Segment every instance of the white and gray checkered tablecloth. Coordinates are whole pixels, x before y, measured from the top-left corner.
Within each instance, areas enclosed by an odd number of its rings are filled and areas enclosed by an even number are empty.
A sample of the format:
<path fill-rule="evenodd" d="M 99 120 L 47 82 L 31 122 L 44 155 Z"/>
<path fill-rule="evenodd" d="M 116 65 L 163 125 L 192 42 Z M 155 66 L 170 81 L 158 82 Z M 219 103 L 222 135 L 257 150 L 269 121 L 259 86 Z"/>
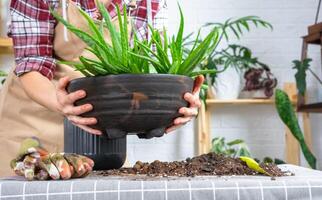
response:
<path fill-rule="evenodd" d="M 294 172 L 296 176 L 275 178 L 277 180 L 272 180 L 268 177 L 259 176 L 207 177 L 181 178 L 154 178 L 136 177 L 132 178 L 116 177 L 106 177 L 94 176 L 82 179 L 77 179 L 65 181 L 35 181 L 29 182 L 21 180 L 16 180 L 4 179 L 0 180 L 0 199 L 41 200 L 55 199 L 84 200 L 148 200 L 220 200 L 224 199 L 231 200 L 264 200 L 277 199 L 294 200 L 307 199 L 322 200 L 322 172 L 308 169 L 291 165 L 279 165 L 284 170 L 288 170 Z"/>

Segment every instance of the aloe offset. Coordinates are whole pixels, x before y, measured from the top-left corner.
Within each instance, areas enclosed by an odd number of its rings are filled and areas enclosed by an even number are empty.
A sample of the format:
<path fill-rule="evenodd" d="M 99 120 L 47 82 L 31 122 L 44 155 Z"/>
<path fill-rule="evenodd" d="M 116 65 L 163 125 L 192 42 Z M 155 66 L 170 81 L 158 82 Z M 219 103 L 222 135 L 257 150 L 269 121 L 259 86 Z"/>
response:
<path fill-rule="evenodd" d="M 158 31 L 150 27 L 152 34 L 151 41 L 139 41 L 135 34 L 133 34 L 134 43 L 129 42 L 128 17 L 124 6 L 122 18 L 120 8 L 117 7 L 118 20 L 119 24 L 119 31 L 114 25 L 111 20 L 110 15 L 102 3 L 98 3 L 98 7 L 103 17 L 104 21 L 98 22 L 93 19 L 85 12 L 80 9 L 79 11 L 86 20 L 90 29 L 90 33 L 80 30 L 65 20 L 56 12 L 51 11 L 55 18 L 62 23 L 72 32 L 88 45 L 87 50 L 94 54 L 98 58 L 95 60 L 83 57 L 79 57 L 79 62 L 74 62 L 62 61 L 61 63 L 72 65 L 78 70 L 86 76 L 102 76 L 114 74 L 146 74 L 150 73 L 171 74 L 176 74 L 189 76 L 193 77 L 199 74 L 216 73 L 216 70 L 197 70 L 198 65 L 209 55 L 216 46 L 218 42 L 218 31 L 215 29 L 208 34 L 202 42 L 195 42 L 194 47 L 188 52 L 184 53 L 183 44 L 184 20 L 183 14 L 179 5 L 179 8 L 181 17 L 179 30 L 176 36 L 169 38 L 166 30 L 164 29 L 162 34 Z M 107 29 L 111 38 L 111 45 L 104 38 L 104 29 Z M 195 41 L 199 41 L 199 33 L 197 37 Z M 153 50 L 152 46 L 156 48 Z"/>

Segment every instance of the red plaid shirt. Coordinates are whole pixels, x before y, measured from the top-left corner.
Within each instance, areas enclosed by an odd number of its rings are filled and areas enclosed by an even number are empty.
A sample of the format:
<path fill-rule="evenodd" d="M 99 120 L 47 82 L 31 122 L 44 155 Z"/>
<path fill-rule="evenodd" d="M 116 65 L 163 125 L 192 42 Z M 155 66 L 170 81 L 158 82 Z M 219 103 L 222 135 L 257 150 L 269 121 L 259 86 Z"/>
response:
<path fill-rule="evenodd" d="M 54 76 L 56 64 L 53 49 L 54 29 L 57 22 L 50 13 L 49 8 L 51 6 L 57 8 L 59 4 L 60 0 L 11 0 L 10 8 L 11 18 L 11 23 L 9 27 L 9 36 L 13 38 L 16 66 L 15 72 L 18 77 L 26 72 L 37 71 L 51 80 Z M 137 9 L 133 10 L 131 14 L 134 20 L 138 34 L 141 39 L 146 37 L 147 29 L 147 23 L 146 0 L 137 0 Z M 167 19 L 166 12 L 167 8 L 165 0 L 152 0 L 152 6 L 153 24 L 155 28 L 160 29 L 165 25 Z M 97 9 L 93 0 L 72 0 L 90 15 L 94 17 Z M 124 4 L 128 4 L 131 0 L 113 0 L 111 5 L 108 7 L 111 17 L 117 16 L 115 6 L 117 3 L 121 8 Z"/>

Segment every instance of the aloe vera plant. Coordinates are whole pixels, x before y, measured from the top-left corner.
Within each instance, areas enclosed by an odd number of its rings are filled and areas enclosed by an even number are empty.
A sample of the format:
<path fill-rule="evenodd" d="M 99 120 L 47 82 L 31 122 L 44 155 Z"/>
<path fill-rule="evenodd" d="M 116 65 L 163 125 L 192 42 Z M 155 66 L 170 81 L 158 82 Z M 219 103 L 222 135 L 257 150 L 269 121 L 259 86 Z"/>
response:
<path fill-rule="evenodd" d="M 184 47 L 184 39 L 183 35 L 184 31 L 184 18 L 182 10 L 179 5 L 180 17 L 180 24 L 179 29 L 177 35 L 172 37 L 168 39 L 167 32 L 164 28 L 163 35 L 158 31 L 150 27 L 152 34 L 152 43 L 155 47 L 156 51 L 155 51 L 145 44 L 137 40 L 135 41 L 145 52 L 145 56 L 136 55 L 139 57 L 146 60 L 150 61 L 158 73 L 177 74 L 191 76 L 195 76 L 201 74 L 217 73 L 216 69 L 198 70 L 197 68 L 200 63 L 214 50 L 218 43 L 219 39 L 219 34 L 217 29 L 213 29 L 201 42 L 200 39 L 200 31 L 196 38 L 192 48 L 187 51 Z M 150 59 L 152 54 L 152 60 Z"/>
<path fill-rule="evenodd" d="M 128 19 L 126 9 L 123 10 L 123 16 L 122 18 L 120 10 L 117 6 L 119 29 L 118 31 L 116 27 L 112 22 L 109 14 L 103 4 L 99 3 L 98 7 L 105 21 L 98 22 L 91 18 L 87 13 L 80 9 L 78 10 L 86 20 L 90 29 L 90 33 L 84 31 L 77 28 L 65 20 L 55 11 L 51 11 L 55 18 L 62 23 L 72 32 L 88 45 L 87 50 L 94 54 L 98 58 L 95 60 L 83 57 L 79 57 L 80 62 L 61 61 L 60 63 L 71 65 L 81 72 L 86 76 L 100 76 L 112 74 L 116 74 L 135 73 L 133 74 L 149 73 L 148 61 L 138 58 L 132 54 L 140 55 L 142 53 L 142 49 L 135 44 L 130 47 L 128 24 Z M 104 39 L 104 31 L 108 30 L 111 40 L 111 45 Z"/>
<path fill-rule="evenodd" d="M 119 26 L 119 30 L 114 26 L 108 12 L 102 3 L 98 3 L 98 7 L 103 17 L 104 21 L 100 22 L 95 21 L 86 13 L 80 9 L 79 11 L 86 20 L 90 29 L 90 33 L 84 31 L 77 28 L 65 20 L 56 12 L 52 11 L 55 18 L 62 23 L 72 32 L 88 45 L 87 50 L 94 54 L 97 58 L 97 60 L 81 57 L 79 58 L 80 62 L 73 62 L 63 61 L 62 63 L 72 65 L 86 76 L 101 76 L 113 74 L 143 74 L 155 72 L 162 74 L 177 74 L 191 76 L 195 76 L 199 74 L 213 73 L 217 70 L 203 70 L 197 71 L 197 67 L 208 55 L 216 47 L 218 40 L 218 31 L 215 29 L 209 33 L 205 39 L 201 42 L 196 42 L 186 58 L 183 52 L 184 17 L 181 8 L 179 7 L 181 17 L 179 30 L 177 35 L 169 38 L 165 28 L 162 34 L 150 27 L 152 34 L 152 39 L 150 42 L 146 41 L 139 41 L 134 33 L 134 41 L 132 46 L 128 36 L 129 31 L 128 28 L 128 17 L 124 8 L 122 18 L 120 9 L 117 7 Z M 110 34 L 111 40 L 111 45 L 104 40 L 104 29 L 107 29 Z M 154 51 L 152 47 L 156 47 Z"/>

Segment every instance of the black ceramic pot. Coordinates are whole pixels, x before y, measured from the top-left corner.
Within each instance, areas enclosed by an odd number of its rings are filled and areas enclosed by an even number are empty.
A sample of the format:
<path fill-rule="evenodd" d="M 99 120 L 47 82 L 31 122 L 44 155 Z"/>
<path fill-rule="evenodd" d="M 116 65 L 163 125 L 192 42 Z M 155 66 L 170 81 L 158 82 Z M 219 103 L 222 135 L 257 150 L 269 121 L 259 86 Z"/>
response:
<path fill-rule="evenodd" d="M 109 138 L 121 138 L 129 134 L 137 134 L 141 138 L 161 137 L 164 133 L 166 128 L 172 125 L 174 118 L 181 116 L 178 112 L 179 108 L 187 106 L 188 103 L 183 99 L 183 95 L 187 92 L 191 92 L 193 88 L 193 81 L 190 77 L 177 75 L 155 74 L 144 74 L 140 75 L 132 74 L 125 74 L 123 75 L 113 75 L 98 77 L 88 77 L 76 79 L 71 81 L 68 87 L 68 92 L 73 92 L 82 89 L 86 91 L 87 95 L 84 99 L 77 101 L 75 105 L 81 105 L 87 103 L 93 104 L 93 110 L 83 115 L 83 117 L 97 117 L 98 123 L 91 128 L 98 129 L 106 133 Z"/>

